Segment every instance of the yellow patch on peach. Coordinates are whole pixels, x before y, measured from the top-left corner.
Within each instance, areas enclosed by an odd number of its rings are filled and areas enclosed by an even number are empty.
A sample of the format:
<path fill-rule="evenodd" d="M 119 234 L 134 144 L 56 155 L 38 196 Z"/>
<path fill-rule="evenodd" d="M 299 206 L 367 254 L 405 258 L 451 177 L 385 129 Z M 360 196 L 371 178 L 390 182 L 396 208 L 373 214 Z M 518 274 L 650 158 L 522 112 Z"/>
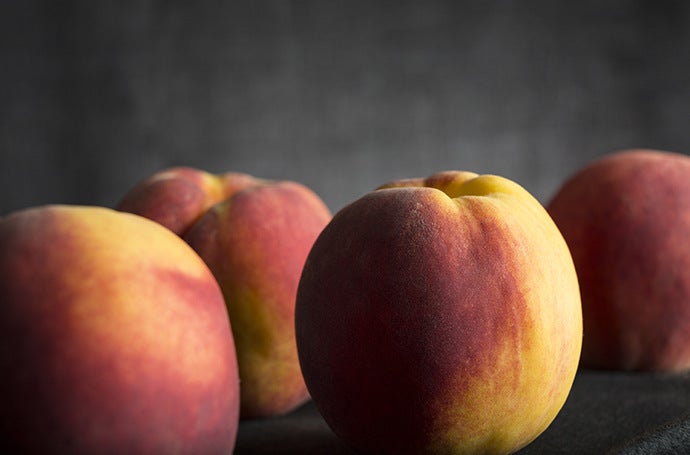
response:
<path fill-rule="evenodd" d="M 266 300 L 258 298 L 247 289 L 244 294 L 234 294 L 232 298 L 237 299 L 235 304 L 229 306 L 236 346 L 238 346 L 238 364 L 244 380 L 255 385 L 251 388 L 240 389 L 242 400 L 263 407 L 276 406 L 286 391 L 295 388 L 287 385 L 297 381 L 300 386 L 303 382 L 299 368 L 294 342 L 291 338 L 284 336 L 285 322 L 271 310 L 272 305 L 266 305 Z M 295 397 L 287 397 L 290 401 Z M 276 331 L 277 326 L 282 331 Z"/>
<path fill-rule="evenodd" d="M 191 381 L 212 381 L 216 366 L 225 362 L 217 357 L 218 351 L 206 349 L 203 339 L 186 336 L 175 322 L 181 319 L 188 321 L 185 331 L 196 321 L 204 321 L 197 316 L 204 303 L 192 300 L 203 295 L 214 296 L 217 284 L 210 280 L 206 267 L 202 260 L 171 231 L 158 229 L 148 221 L 133 215 L 121 214 L 140 224 L 137 237 L 122 240 L 118 251 L 101 249 L 99 245 L 110 244 L 119 234 L 117 223 L 113 223 L 110 212 L 104 210 L 99 217 L 92 208 L 89 215 L 82 217 L 77 208 L 64 217 L 61 227 L 66 234 L 79 239 L 71 241 L 72 267 L 60 272 L 65 289 L 74 294 L 67 322 L 70 336 L 82 336 L 97 345 L 112 345 L 113 350 L 122 350 L 125 339 L 132 356 L 151 355 L 158 352 L 178 352 L 180 360 L 176 365 L 181 377 L 194 373 L 194 377 L 186 377 Z M 159 256 L 168 258 L 169 268 L 163 269 L 151 266 L 148 258 Z M 162 302 L 177 300 L 190 300 L 184 305 L 146 305 L 141 303 L 148 300 Z M 194 286 L 199 289 L 200 295 L 186 295 L 185 290 L 194 281 Z M 137 371 L 119 370 L 120 374 L 132 376 L 132 381 L 136 381 Z M 108 274 L 91 274 L 92 270 L 109 270 Z M 147 322 L 139 325 L 131 324 L 137 320 Z M 204 327 L 194 333 L 207 333 Z M 104 293 L 110 296 L 106 302 L 102 298 Z M 103 276 L 109 276 L 110 280 L 104 282 Z"/>
<path fill-rule="evenodd" d="M 458 216 L 469 213 L 475 214 L 474 224 L 486 220 L 508 224 L 503 234 L 512 233 L 512 238 L 504 238 L 505 243 L 515 245 L 509 266 L 526 304 L 512 318 L 531 328 L 528 332 L 515 329 L 514 338 L 497 339 L 496 345 L 490 347 L 493 366 L 469 381 L 459 365 L 460 383 L 449 386 L 448 391 L 435 406 L 446 411 L 440 413 L 436 424 L 439 434 L 444 434 L 434 449 L 443 452 L 453 446 L 454 453 L 473 453 L 479 449 L 502 453 L 512 452 L 526 445 L 547 428 L 566 400 L 570 389 L 561 385 L 572 383 L 576 372 L 580 350 L 582 323 L 578 302 L 577 283 L 566 244 L 540 204 L 521 187 L 503 178 L 487 175 L 469 179 L 464 175 L 444 187 L 457 205 Z M 552 341 L 576 340 L 567 346 Z M 535 263 L 533 257 L 552 259 Z M 528 302 L 545 302 L 537 307 Z M 510 209 L 521 205 L 523 210 Z M 561 356 L 559 363 L 552 361 Z M 570 292 L 560 294 L 564 288 Z M 499 386 L 507 390 L 495 390 Z"/>

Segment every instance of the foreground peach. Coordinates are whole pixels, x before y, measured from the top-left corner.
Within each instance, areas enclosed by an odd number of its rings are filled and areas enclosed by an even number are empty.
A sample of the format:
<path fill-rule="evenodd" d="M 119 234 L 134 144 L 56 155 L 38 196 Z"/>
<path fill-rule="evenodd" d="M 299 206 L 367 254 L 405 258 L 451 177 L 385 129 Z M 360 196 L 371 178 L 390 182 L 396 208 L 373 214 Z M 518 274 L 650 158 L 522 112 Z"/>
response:
<path fill-rule="evenodd" d="M 103 208 L 68 206 L 45 206 L 17 212 L 0 219 L 0 388 L 4 396 L 0 414 L 0 447 L 11 453 L 65 453 L 78 454 L 111 453 L 169 454 L 232 453 L 238 424 L 239 382 L 233 339 L 222 294 L 210 271 L 192 249 L 168 230 L 149 220 Z"/>
<path fill-rule="evenodd" d="M 575 271 L 566 243 L 542 206 L 522 187 L 501 177 L 449 171 L 423 179 L 397 181 L 365 195 L 339 211 L 317 240 L 308 257 L 299 286 L 296 309 L 297 344 L 304 377 L 316 405 L 335 433 L 358 451 L 371 454 L 432 453 L 511 453 L 525 446 L 547 428 L 566 400 L 576 373 L 581 346 L 582 326 L 579 292 Z"/>
<path fill-rule="evenodd" d="M 581 169 L 568 179 L 550 201 L 548 209 L 569 244 L 579 276 L 582 296 L 584 327 L 582 365 L 591 368 L 677 372 L 690 369 L 690 230 L 690 157 L 674 153 L 650 150 L 626 150 L 603 157 Z"/>
<path fill-rule="evenodd" d="M 274 416 L 291 411 L 309 398 L 298 361 L 294 330 L 294 311 L 296 291 L 304 261 L 316 237 L 331 218 L 329 210 L 317 195 L 303 185 L 288 181 L 268 181 L 237 173 L 215 175 L 189 168 L 175 168 L 154 175 L 133 189 L 118 208 L 133 211 L 173 227 L 194 249 L 211 268 L 223 291 L 235 337 L 241 382 L 241 418 L 254 418 Z"/>

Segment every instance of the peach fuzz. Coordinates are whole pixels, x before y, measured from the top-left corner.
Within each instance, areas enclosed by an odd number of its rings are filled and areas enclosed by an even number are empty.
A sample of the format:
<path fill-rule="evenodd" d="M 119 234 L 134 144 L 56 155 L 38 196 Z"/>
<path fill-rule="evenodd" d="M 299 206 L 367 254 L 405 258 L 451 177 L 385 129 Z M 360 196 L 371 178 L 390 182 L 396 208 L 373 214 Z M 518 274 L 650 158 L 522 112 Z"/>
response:
<path fill-rule="evenodd" d="M 381 454 L 470 453 L 511 453 L 527 445 L 549 426 L 566 400 L 576 374 L 582 339 L 582 319 L 577 278 L 567 245 L 543 207 L 521 186 L 502 177 L 450 170 L 422 179 L 398 180 L 369 193 L 339 211 L 317 239 L 307 259 L 299 285 L 296 308 L 296 334 L 300 361 L 307 386 L 320 412 L 336 434 L 361 453 Z"/>
<path fill-rule="evenodd" d="M 103 208 L 68 206 L 45 206 L 16 212 L 0 219 L 0 369 L 0 388 L 5 395 L 0 413 L 0 446 L 15 453 L 230 453 L 234 446 L 238 422 L 239 382 L 234 343 L 221 291 L 207 266 L 178 236 L 148 219 Z"/>

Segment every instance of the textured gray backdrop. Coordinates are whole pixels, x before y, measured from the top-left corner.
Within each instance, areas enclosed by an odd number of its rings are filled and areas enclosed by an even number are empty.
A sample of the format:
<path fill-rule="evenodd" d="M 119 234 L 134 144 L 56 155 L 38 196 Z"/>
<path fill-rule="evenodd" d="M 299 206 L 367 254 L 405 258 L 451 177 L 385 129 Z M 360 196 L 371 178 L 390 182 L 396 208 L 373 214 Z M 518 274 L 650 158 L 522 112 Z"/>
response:
<path fill-rule="evenodd" d="M 573 2 L 548 1 L 263 1 L 241 2 L 201 1 L 5 1 L 0 2 L 0 215 L 22 207 L 51 203 L 113 205 L 135 182 L 164 167 L 185 164 L 215 172 L 242 171 L 262 177 L 298 180 L 313 188 L 334 211 L 378 185 L 392 179 L 425 175 L 448 168 L 500 174 L 518 181 L 544 203 L 566 177 L 595 156 L 626 147 L 651 147 L 690 153 L 690 1 L 597 0 Z"/>

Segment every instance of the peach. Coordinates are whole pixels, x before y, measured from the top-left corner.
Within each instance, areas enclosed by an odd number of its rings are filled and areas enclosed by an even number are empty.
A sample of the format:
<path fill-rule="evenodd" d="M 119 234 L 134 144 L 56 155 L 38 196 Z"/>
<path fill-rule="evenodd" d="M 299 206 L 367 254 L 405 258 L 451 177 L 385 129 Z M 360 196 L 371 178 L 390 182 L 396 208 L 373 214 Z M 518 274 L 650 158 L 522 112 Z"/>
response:
<path fill-rule="evenodd" d="M 652 150 L 624 150 L 598 159 L 574 173 L 554 195 L 547 208 L 569 245 L 579 277 L 582 297 L 584 328 L 582 366 L 588 368 L 620 370 L 677 372 L 690 369 L 690 185 L 690 157 L 675 153 Z"/>
<path fill-rule="evenodd" d="M 314 401 L 327 423 L 340 438 L 362 453 L 380 454 L 423 453 L 511 453 L 530 443 L 553 421 L 569 394 L 578 365 L 582 333 L 581 307 L 576 273 L 566 243 L 543 207 L 521 186 L 502 177 L 448 170 L 426 178 L 395 181 L 367 194 L 340 210 L 319 236 L 308 256 L 299 285 L 296 306 L 296 339 L 304 378 Z"/>
<path fill-rule="evenodd" d="M 157 172 L 133 187 L 118 204 L 117 209 L 123 211 L 141 215 L 159 223 L 181 236 L 203 213 L 213 205 L 223 200 L 235 192 L 247 186 L 258 184 L 257 180 L 247 174 L 237 173 L 229 173 L 219 176 L 215 175 L 190 167 L 176 167 Z"/>
<path fill-rule="evenodd" d="M 234 333 L 241 381 L 241 418 L 260 418 L 285 414 L 307 401 L 309 397 L 300 369 L 294 333 L 294 311 L 296 292 L 304 261 L 316 237 L 331 218 L 328 208 L 313 191 L 296 182 L 264 180 L 237 173 L 215 175 L 187 168 L 178 168 L 155 175 L 134 188 L 118 208 L 125 209 L 141 208 L 139 214 L 159 220 L 177 220 L 169 222 L 210 267 L 220 285 L 224 295 Z M 175 188 L 186 188 L 178 193 Z M 195 195 L 187 197 L 179 193 Z"/>
<path fill-rule="evenodd" d="M 0 448 L 11 453 L 65 453 L 78 454 L 111 453 L 171 454 L 230 453 L 234 446 L 239 416 L 239 380 L 233 337 L 220 288 L 207 266 L 180 237 L 148 219 L 103 208 L 72 206 L 45 206 L 19 211 L 0 219 L 0 374 L 0 389 L 4 395 L 0 415 Z"/>

